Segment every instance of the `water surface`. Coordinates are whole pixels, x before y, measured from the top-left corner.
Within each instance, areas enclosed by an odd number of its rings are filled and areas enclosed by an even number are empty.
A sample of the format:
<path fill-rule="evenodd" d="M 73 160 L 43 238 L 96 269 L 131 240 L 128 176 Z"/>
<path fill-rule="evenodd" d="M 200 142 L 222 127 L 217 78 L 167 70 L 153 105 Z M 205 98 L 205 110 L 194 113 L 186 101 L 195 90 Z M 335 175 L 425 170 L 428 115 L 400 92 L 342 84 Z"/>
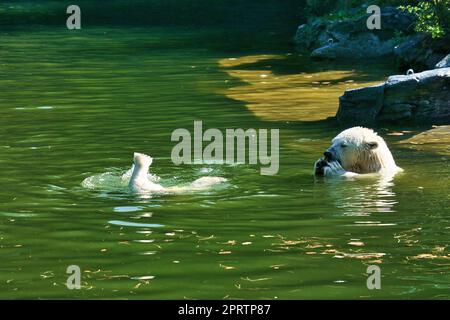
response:
<path fill-rule="evenodd" d="M 419 135 L 427 128 L 385 127 L 377 129 L 387 140 L 399 164 L 406 172 L 391 181 L 372 180 L 347 182 L 316 179 L 311 174 L 313 164 L 340 129 L 329 117 L 335 114 L 338 96 L 346 89 L 381 82 L 396 69 L 386 61 L 356 64 L 316 62 L 296 53 L 287 36 L 279 37 L 283 28 L 272 25 L 263 31 L 253 27 L 232 30 L 223 25 L 94 25 L 72 33 L 61 26 L 14 27 L 0 32 L 0 161 L 2 172 L 0 179 L 0 298 L 58 298 L 209 299 L 246 298 L 257 299 L 450 298 L 449 205 L 449 144 L 434 138 L 431 143 Z M 202 120 L 205 128 L 280 128 L 280 170 L 277 176 L 260 176 L 258 165 L 174 165 L 170 159 L 172 131 L 178 128 L 193 129 L 193 120 Z M 206 191 L 173 196 L 139 197 L 126 192 L 126 174 L 135 151 L 147 153 L 154 157 L 152 173 L 165 185 L 184 184 L 207 174 L 228 178 L 226 185 Z M 382 272 L 382 290 L 367 290 L 365 269 L 372 264 L 380 265 Z M 79 265 L 82 271 L 82 290 L 68 290 L 65 285 L 68 265 Z M 448 128 L 436 130 L 441 135 L 448 136 Z"/>

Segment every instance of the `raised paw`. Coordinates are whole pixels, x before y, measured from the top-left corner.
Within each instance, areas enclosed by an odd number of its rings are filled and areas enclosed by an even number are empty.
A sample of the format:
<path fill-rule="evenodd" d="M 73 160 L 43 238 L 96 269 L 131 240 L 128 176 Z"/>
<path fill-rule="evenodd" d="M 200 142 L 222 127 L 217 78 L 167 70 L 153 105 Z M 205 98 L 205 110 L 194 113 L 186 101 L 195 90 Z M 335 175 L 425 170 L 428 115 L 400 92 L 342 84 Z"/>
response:
<path fill-rule="evenodd" d="M 324 167 L 324 175 L 329 176 L 335 176 L 344 175 L 346 172 L 342 167 L 340 163 L 336 161 L 331 161 L 333 162 L 328 162 L 326 167 Z"/>
<path fill-rule="evenodd" d="M 325 174 L 325 168 L 328 166 L 328 162 L 322 158 L 315 162 L 314 169 L 314 174 L 317 176 L 324 176 Z"/>

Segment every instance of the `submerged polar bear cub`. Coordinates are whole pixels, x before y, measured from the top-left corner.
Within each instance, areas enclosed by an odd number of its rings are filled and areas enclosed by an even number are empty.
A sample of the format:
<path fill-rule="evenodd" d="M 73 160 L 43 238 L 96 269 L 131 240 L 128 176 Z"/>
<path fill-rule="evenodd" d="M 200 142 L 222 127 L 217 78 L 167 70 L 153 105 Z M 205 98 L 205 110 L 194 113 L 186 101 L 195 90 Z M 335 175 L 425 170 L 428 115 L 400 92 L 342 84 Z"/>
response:
<path fill-rule="evenodd" d="M 180 187 L 176 186 L 170 187 L 165 187 L 152 181 L 148 178 L 149 168 L 153 161 L 152 157 L 141 153 L 134 153 L 133 161 L 133 165 L 131 177 L 129 184 L 129 188 L 132 192 L 139 193 L 178 193 L 201 190 L 226 181 L 226 178 L 214 177 L 203 177 L 198 179 L 186 186 Z"/>
<path fill-rule="evenodd" d="M 331 147 L 324 152 L 324 157 L 315 162 L 315 174 L 321 176 L 335 176 L 354 177 L 363 174 L 367 174 L 376 173 L 393 175 L 404 170 L 397 166 L 389 149 L 383 138 L 379 136 L 371 129 L 360 127 L 353 127 L 342 132 L 333 139 Z"/>

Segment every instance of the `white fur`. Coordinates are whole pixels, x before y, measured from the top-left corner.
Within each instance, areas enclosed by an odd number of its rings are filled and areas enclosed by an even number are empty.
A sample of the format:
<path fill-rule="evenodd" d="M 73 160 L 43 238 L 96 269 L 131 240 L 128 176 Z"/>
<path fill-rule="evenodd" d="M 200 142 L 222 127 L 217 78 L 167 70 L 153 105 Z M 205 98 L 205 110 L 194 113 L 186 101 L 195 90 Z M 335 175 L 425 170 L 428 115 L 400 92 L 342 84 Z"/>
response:
<path fill-rule="evenodd" d="M 215 185 L 226 181 L 226 178 L 214 177 L 203 177 L 196 180 L 187 186 L 181 187 L 173 186 L 175 187 L 164 187 L 161 185 L 153 182 L 148 178 L 149 168 L 153 160 L 150 156 L 140 153 L 134 153 L 133 163 L 134 162 L 133 170 L 129 184 L 129 188 L 132 192 L 139 193 L 179 193 L 192 191 L 203 190 Z"/>
<path fill-rule="evenodd" d="M 151 157 L 147 155 L 139 153 L 134 153 L 134 157 L 133 159 L 134 165 L 132 174 L 130 179 L 129 186 L 130 190 L 137 193 L 142 192 L 164 192 L 164 187 L 149 180 L 148 177 L 149 168 L 153 161 Z"/>
<path fill-rule="evenodd" d="M 333 155 L 333 159 L 328 162 L 327 166 L 323 167 L 323 172 L 325 176 L 334 176 L 355 177 L 360 175 L 377 173 L 391 175 L 403 171 L 402 169 L 397 166 L 391 153 L 384 139 L 371 129 L 360 127 L 353 127 L 342 132 L 332 140 L 332 144 L 327 151 Z M 315 163 L 317 164 L 320 160 Z"/>

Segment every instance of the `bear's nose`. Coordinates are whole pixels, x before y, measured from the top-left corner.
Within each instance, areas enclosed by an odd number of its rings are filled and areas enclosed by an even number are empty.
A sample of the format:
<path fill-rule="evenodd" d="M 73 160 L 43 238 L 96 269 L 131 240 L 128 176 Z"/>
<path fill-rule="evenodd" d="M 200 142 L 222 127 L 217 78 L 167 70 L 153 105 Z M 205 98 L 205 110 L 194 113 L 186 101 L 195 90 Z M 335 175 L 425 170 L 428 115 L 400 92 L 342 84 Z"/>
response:
<path fill-rule="evenodd" d="M 332 153 L 328 151 L 324 152 L 324 155 L 326 160 L 331 161 L 332 159 Z"/>

